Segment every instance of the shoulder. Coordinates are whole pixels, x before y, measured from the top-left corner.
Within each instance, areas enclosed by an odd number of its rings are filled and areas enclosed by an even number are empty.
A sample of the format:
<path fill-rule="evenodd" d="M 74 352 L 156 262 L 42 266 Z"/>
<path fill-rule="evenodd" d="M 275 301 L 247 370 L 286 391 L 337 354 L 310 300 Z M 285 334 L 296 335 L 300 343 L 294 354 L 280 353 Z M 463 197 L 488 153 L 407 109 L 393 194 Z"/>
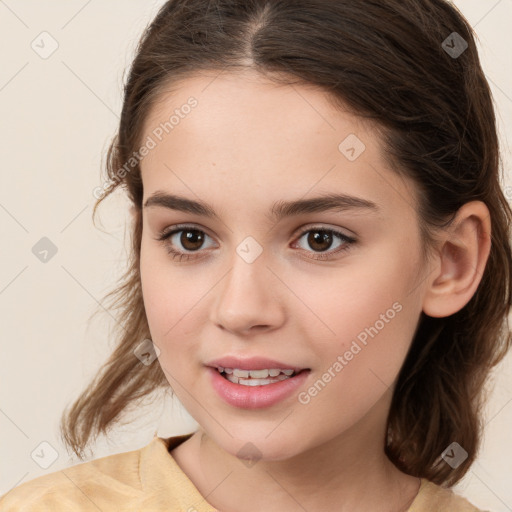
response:
<path fill-rule="evenodd" d="M 439 486 L 423 478 L 421 484 L 418 494 L 416 498 L 407 512 L 430 512 L 435 510 L 437 512 L 491 512 L 482 510 L 476 507 L 465 498 L 455 493 L 453 490 Z"/>
<path fill-rule="evenodd" d="M 101 504 L 118 502 L 129 497 L 135 497 L 141 490 L 141 486 L 138 469 L 141 449 L 132 451 L 116 454 L 77 464 L 68 468 L 41 476 L 19 485 L 0 497 L 0 511 L 5 512 L 31 512 L 47 510 L 57 512 L 66 510 L 95 511 L 102 508 Z"/>

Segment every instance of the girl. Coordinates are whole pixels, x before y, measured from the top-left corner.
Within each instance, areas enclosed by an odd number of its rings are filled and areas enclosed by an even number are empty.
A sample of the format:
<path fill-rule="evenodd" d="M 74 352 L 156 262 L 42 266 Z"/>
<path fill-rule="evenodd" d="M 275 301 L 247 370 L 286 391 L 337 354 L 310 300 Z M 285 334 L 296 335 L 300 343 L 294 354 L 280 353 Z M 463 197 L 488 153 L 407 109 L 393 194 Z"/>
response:
<path fill-rule="evenodd" d="M 108 152 L 108 180 L 95 191 L 96 207 L 116 188 L 125 187 L 133 208 L 133 250 L 130 270 L 114 293 L 124 312 L 118 346 L 93 382 L 62 417 L 62 438 L 81 459 L 92 439 L 114 425 L 128 407 L 155 390 L 170 387 L 198 423 L 198 430 L 187 435 L 154 439 L 142 449 L 89 461 L 20 485 L 0 499 L 1 510 L 203 511 L 244 512 L 268 511 L 453 512 L 479 510 L 449 489 L 466 474 L 478 453 L 483 386 L 489 373 L 511 347 L 506 318 L 511 305 L 512 263 L 509 227 L 512 213 L 499 184 L 499 149 L 491 94 L 480 65 L 472 29 L 454 6 L 443 0 L 212 0 L 169 0 L 143 35 L 127 81 L 119 131 Z"/>

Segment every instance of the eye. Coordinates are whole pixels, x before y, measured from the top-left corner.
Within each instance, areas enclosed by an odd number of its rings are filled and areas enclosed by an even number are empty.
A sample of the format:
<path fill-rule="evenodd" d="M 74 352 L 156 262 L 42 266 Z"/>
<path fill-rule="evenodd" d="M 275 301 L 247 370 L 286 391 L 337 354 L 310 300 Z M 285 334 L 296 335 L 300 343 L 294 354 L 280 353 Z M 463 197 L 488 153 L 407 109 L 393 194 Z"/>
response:
<path fill-rule="evenodd" d="M 203 231 L 193 226 L 176 225 L 170 229 L 166 229 L 159 233 L 156 239 L 164 244 L 169 254 L 173 255 L 173 259 L 179 258 L 179 261 L 199 258 L 203 256 L 199 253 L 204 243 L 206 238 L 212 238 Z M 321 227 L 315 227 L 301 231 L 298 241 L 307 235 L 306 242 L 313 250 L 314 256 L 308 256 L 308 258 L 318 260 L 324 260 L 331 259 L 333 255 L 348 251 L 357 240 L 336 230 Z M 337 250 L 329 251 L 328 250 L 337 239 L 339 243 Z M 180 244 L 184 250 L 176 248 Z M 311 252 L 306 249 L 302 248 L 305 252 Z"/>
<path fill-rule="evenodd" d="M 173 230 L 163 230 L 156 239 L 164 244 L 167 250 L 173 257 L 173 259 L 180 258 L 180 260 L 199 257 L 196 255 L 187 253 L 186 251 L 197 252 L 203 244 L 206 237 L 211 238 L 203 231 L 191 226 L 174 226 Z M 185 251 L 173 248 L 179 243 L 185 250 Z"/>
<path fill-rule="evenodd" d="M 352 237 L 350 237 L 336 230 L 324 228 L 325 227 L 313 227 L 301 232 L 299 240 L 308 235 L 305 239 L 307 245 L 313 249 L 316 254 L 312 259 L 322 260 L 331 259 L 333 255 L 348 251 L 357 240 Z M 332 245 L 336 239 L 340 242 L 337 249 L 332 251 L 326 252 Z M 321 253 L 316 253 L 317 250 Z"/>

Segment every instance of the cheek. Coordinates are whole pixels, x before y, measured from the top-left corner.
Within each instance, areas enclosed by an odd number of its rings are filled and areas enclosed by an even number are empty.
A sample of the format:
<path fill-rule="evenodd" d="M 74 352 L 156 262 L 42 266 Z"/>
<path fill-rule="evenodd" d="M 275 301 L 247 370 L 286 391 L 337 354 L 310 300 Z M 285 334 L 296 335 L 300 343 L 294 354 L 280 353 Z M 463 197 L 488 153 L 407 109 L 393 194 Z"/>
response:
<path fill-rule="evenodd" d="M 185 315 L 186 306 L 189 301 L 187 295 L 193 288 L 192 286 L 186 287 L 180 286 L 180 282 L 175 279 L 177 274 L 171 272 L 171 264 L 165 250 L 149 247 L 143 241 L 141 247 L 141 260 L 140 267 L 142 292 L 145 310 L 152 338 L 161 350 L 165 351 L 166 347 L 163 342 L 173 336 L 181 318 Z"/>
<path fill-rule="evenodd" d="M 395 249 L 394 255 L 391 248 L 381 252 L 387 256 L 354 257 L 346 266 L 322 271 L 313 276 L 309 273 L 290 275 L 294 291 L 316 315 L 308 315 L 309 322 L 314 324 L 317 331 L 325 340 L 348 339 L 355 337 L 366 328 L 378 323 L 382 331 L 382 321 L 387 326 L 390 322 L 396 324 L 395 317 L 399 306 L 392 306 L 397 303 L 405 308 L 406 304 L 417 304 L 413 293 L 415 264 L 408 257 L 401 254 Z"/>
<path fill-rule="evenodd" d="M 316 286 L 312 287 L 310 277 L 295 282 L 297 294 L 306 297 L 308 306 L 315 312 L 317 318 L 308 314 L 308 321 L 304 320 L 302 329 L 320 357 L 323 367 L 319 370 L 336 374 L 336 379 L 325 376 L 325 380 L 337 380 L 339 387 L 358 396 L 369 386 L 390 386 L 402 365 L 412 340 L 421 311 L 421 302 L 417 294 L 412 294 L 416 265 L 407 254 L 389 248 L 386 258 L 364 258 L 350 265 L 350 272 L 345 269 L 338 269 L 329 276 L 315 279 Z"/>
<path fill-rule="evenodd" d="M 154 341 L 161 336 L 161 332 L 165 317 L 162 313 L 172 311 L 169 307 L 170 294 L 166 291 L 170 290 L 166 287 L 166 274 L 164 266 L 158 261 L 159 255 L 155 254 L 156 251 L 148 249 L 147 245 L 143 240 L 141 246 L 140 264 L 141 284 L 144 306 L 149 325 Z"/>
<path fill-rule="evenodd" d="M 306 335 L 319 359 L 314 376 L 298 397 L 298 401 L 312 431 L 324 432 L 326 428 L 332 435 L 353 425 L 369 412 L 372 407 L 386 396 L 390 400 L 392 388 L 404 361 L 416 328 L 416 320 L 419 315 L 418 306 L 412 295 L 405 299 L 400 284 L 392 280 L 380 282 L 374 280 L 364 284 L 354 279 L 353 284 L 358 283 L 358 287 L 348 293 L 352 280 L 347 280 L 347 293 L 339 293 L 323 300 L 322 318 L 334 332 L 321 337 L 316 335 L 311 323 Z"/>
<path fill-rule="evenodd" d="M 199 342 L 198 329 L 206 320 L 206 313 L 202 305 L 213 284 L 209 280 L 195 278 L 196 274 L 190 266 L 188 270 L 175 268 L 165 250 L 160 248 L 147 248 L 143 242 L 141 248 L 141 283 L 144 306 L 152 339 L 161 351 L 160 360 L 161 365 L 177 376 L 184 369 L 183 360 L 192 363 L 199 353 Z"/>

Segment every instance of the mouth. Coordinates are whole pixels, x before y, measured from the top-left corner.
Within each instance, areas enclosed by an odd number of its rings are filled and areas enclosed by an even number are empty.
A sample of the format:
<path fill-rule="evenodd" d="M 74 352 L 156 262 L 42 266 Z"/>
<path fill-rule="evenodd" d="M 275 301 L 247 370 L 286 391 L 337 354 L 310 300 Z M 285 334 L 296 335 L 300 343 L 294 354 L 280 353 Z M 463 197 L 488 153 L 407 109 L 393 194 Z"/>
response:
<path fill-rule="evenodd" d="M 287 368 L 288 364 L 266 359 L 259 359 L 243 360 L 231 358 L 224 358 L 224 360 L 209 364 L 207 369 L 210 376 L 210 382 L 213 388 L 221 399 L 231 406 L 242 409 L 261 409 L 273 406 L 290 398 L 306 383 L 311 370 L 310 368 Z"/>
<path fill-rule="evenodd" d="M 215 368 L 221 376 L 232 383 L 247 386 L 264 386 L 280 382 L 294 377 L 303 372 L 309 371 L 309 369 L 296 370 L 294 369 L 271 368 L 267 369 L 250 370 L 235 368 L 230 368 L 219 366 Z"/>

